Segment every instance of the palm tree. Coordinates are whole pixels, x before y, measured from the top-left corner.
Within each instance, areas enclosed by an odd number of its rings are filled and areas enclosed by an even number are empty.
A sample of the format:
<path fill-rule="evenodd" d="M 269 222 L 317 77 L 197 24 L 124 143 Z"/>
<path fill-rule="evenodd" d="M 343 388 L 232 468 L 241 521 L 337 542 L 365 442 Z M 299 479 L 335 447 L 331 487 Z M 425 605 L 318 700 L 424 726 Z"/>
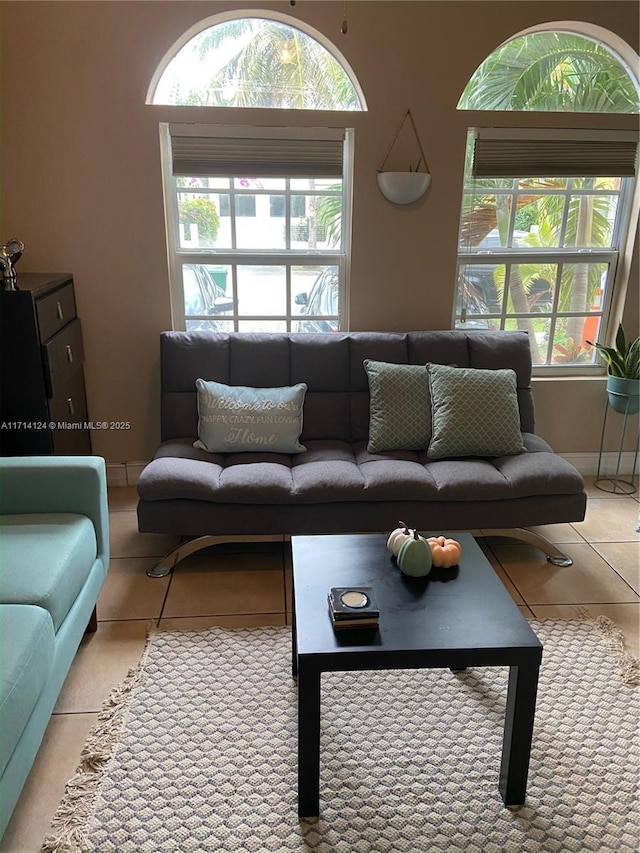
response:
<path fill-rule="evenodd" d="M 533 179 L 519 182 L 521 189 L 530 186 L 532 193 L 519 193 L 517 197 L 518 212 L 533 209 L 537 230 L 527 235 L 523 242 L 535 249 L 559 247 L 561 238 L 565 246 L 572 247 L 607 246 L 610 240 L 611 224 L 607 216 L 608 200 L 597 195 L 580 195 L 574 197 L 567 214 L 564 234 L 560 234 L 563 214 L 565 180 Z M 567 318 L 564 336 L 569 346 L 579 351 L 583 343 L 584 315 L 595 302 L 602 270 L 599 264 L 564 263 L 562 268 L 558 306 L 559 311 L 576 315 Z M 502 244 L 506 247 L 512 200 L 511 195 L 492 193 L 487 187 L 486 194 L 463 214 L 462 239 L 468 248 L 479 245 L 488 234 L 497 228 Z M 542 259 L 538 264 L 512 264 L 508 283 L 510 303 L 509 310 L 515 313 L 529 313 L 534 306 L 531 295 L 538 283 L 542 277 L 553 286 L 557 277 L 553 269 L 545 269 Z M 534 362 L 543 362 L 535 338 L 533 320 L 522 316 L 518 321 L 518 327 L 529 332 Z M 505 283 L 503 267 L 499 267 L 493 275 L 499 296 L 503 295 Z M 596 188 L 596 178 L 580 179 L 580 189 Z M 540 194 L 535 191 L 541 187 L 559 190 L 557 195 Z M 600 183 L 597 188 L 606 188 Z"/>
<path fill-rule="evenodd" d="M 584 313 L 594 304 L 596 291 L 600 284 L 601 269 L 599 265 L 575 263 L 563 265 L 559 299 L 559 309 L 577 316 L 567 317 L 565 335 L 569 344 L 578 350 L 583 344 L 584 317 Z M 577 247 L 606 246 L 611 242 L 611 224 L 607 215 L 609 203 L 601 195 L 578 195 L 570 206 L 567 217 L 564 245 Z M 560 225 L 564 200 L 557 196 L 546 196 L 537 202 L 539 223 L 547 222 L 546 228 L 539 228 L 537 235 L 529 235 L 527 242 L 531 245 L 555 247 L 560 244 Z M 598 184 L 597 179 L 590 177 L 579 180 L 581 190 L 613 188 L 615 179 L 606 179 Z"/>
<path fill-rule="evenodd" d="M 236 19 L 212 27 L 198 35 L 186 47 L 204 64 L 210 63 L 213 69 L 207 86 L 189 91 L 179 103 L 191 103 L 195 104 L 298 109 L 356 110 L 360 108 L 357 92 L 339 62 L 319 43 L 296 28 L 275 20 L 250 17 Z"/>
<path fill-rule="evenodd" d="M 340 246 L 342 235 L 342 197 L 337 195 L 327 195 L 319 198 L 316 205 L 316 215 L 318 224 L 325 227 L 326 231 L 327 244 L 333 247 Z M 333 184 L 328 188 L 332 190 L 341 190 L 341 184 Z"/>
<path fill-rule="evenodd" d="M 460 109 L 571 111 L 637 113 L 640 105 L 637 88 L 628 71 L 616 56 L 603 46 L 585 37 L 566 32 L 539 32 L 514 39 L 497 49 L 479 67 L 466 87 L 458 105 Z M 476 246 L 497 227 L 505 246 L 510 210 L 511 196 L 491 193 L 496 182 L 488 181 L 480 205 L 473 205 L 462 215 L 461 240 L 468 249 Z M 604 213 L 598 210 L 598 196 L 580 195 L 569 213 L 564 244 L 576 246 L 605 245 L 603 237 L 609 225 Z M 563 266 L 562 297 L 569 293 L 569 302 L 562 310 L 583 315 L 591 307 L 599 276 L 597 267 L 592 264 L 577 264 Z M 541 186 L 554 187 L 554 179 L 543 182 L 533 180 L 532 197 L 518 195 L 518 207 L 536 205 L 538 217 L 547 217 L 548 246 L 557 246 L 562 212 L 555 196 L 535 196 L 534 189 Z M 514 312 L 526 312 L 534 274 L 527 281 L 525 265 L 513 265 L 508 285 Z M 576 350 L 581 346 L 584 315 L 567 319 L 565 334 L 569 349 Z M 533 331 L 532 321 L 525 318 L 518 321 L 518 326 L 529 331 L 534 362 L 542 362 Z M 466 175 L 471 174 L 470 164 L 472 153 L 469 149 Z M 482 183 L 477 181 L 473 188 L 482 193 Z M 498 274 L 497 286 L 505 285 Z"/>
<path fill-rule="evenodd" d="M 173 89 L 174 102 L 194 105 L 307 109 L 353 110 L 361 108 L 357 92 L 343 68 L 322 45 L 296 28 L 274 20 L 248 17 L 233 20 L 212 27 L 196 36 L 186 47 L 201 64 L 211 64 L 213 69 L 207 85 L 182 94 L 178 86 Z M 317 199 L 311 196 L 308 214 L 309 248 L 315 248 L 317 240 L 317 224 L 326 225 L 331 245 L 338 245 L 341 237 L 341 199 L 336 196 L 322 196 Z M 216 61 L 216 56 L 226 56 L 221 63 Z"/>
<path fill-rule="evenodd" d="M 586 37 L 568 32 L 555 31 L 535 33 L 514 38 L 494 51 L 479 67 L 470 80 L 458 104 L 458 109 L 465 109 L 572 112 L 637 113 L 640 106 L 638 92 L 629 72 L 621 62 L 610 50 Z"/>

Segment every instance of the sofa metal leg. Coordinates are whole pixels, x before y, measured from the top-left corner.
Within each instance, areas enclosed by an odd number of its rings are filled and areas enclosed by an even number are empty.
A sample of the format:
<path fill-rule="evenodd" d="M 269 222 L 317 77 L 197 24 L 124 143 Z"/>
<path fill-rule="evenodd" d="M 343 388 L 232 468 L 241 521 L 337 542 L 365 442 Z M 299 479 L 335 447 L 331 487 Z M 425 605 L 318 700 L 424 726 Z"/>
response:
<path fill-rule="evenodd" d="M 475 534 L 482 537 L 497 536 L 512 538 L 523 541 L 536 547 L 546 554 L 547 560 L 554 565 L 562 567 L 567 567 L 573 565 L 573 560 L 567 555 L 542 535 L 527 528 L 487 529 L 483 528 L 480 532 Z"/>
<path fill-rule="evenodd" d="M 287 537 L 279 535 L 241 535 L 234 536 L 208 535 L 195 538 L 179 545 L 163 558 L 158 564 L 147 570 L 146 574 L 150 577 L 157 578 L 168 576 L 180 561 L 191 554 L 208 547 L 223 544 L 243 542 L 257 542 L 284 541 Z M 573 560 L 542 535 L 527 528 L 498 528 L 471 531 L 475 537 L 481 537 L 500 536 L 519 540 L 535 546 L 546 554 L 547 560 L 556 566 L 565 567 L 573 565 Z"/>
<path fill-rule="evenodd" d="M 98 625 L 97 614 L 97 607 L 95 605 L 84 633 L 96 633 Z"/>
<path fill-rule="evenodd" d="M 147 570 L 147 576 L 155 578 L 165 577 L 173 571 L 177 563 L 189 555 L 205 548 L 217 545 L 242 542 L 282 542 L 284 538 L 282 535 L 231 535 L 227 536 L 215 535 L 205 535 L 188 541 L 178 546 L 168 554 L 155 566 Z"/>

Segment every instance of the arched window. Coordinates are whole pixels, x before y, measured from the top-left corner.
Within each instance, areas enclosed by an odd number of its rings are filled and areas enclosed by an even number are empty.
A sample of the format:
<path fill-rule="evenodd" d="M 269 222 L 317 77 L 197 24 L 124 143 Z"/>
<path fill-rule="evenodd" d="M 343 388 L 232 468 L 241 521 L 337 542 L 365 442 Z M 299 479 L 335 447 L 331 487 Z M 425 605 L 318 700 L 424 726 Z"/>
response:
<path fill-rule="evenodd" d="M 570 127 L 507 127 L 493 114 L 490 127 L 472 127 L 468 134 L 459 238 L 456 297 L 452 321 L 455 328 L 522 329 L 528 332 L 534 365 L 543 370 L 582 372 L 600 370 L 595 349 L 586 342 L 610 338 L 618 318 L 611 317 L 614 291 L 626 289 L 628 272 L 617 261 L 632 235 L 631 202 L 637 170 L 638 132 L 617 129 L 613 121 L 611 130 Z M 585 23 L 586 36 L 576 32 L 578 24 L 548 24 L 534 32 L 520 33 L 496 49 L 474 72 L 457 107 L 477 110 L 638 113 L 638 81 L 629 69 L 637 66 L 634 51 L 613 35 Z"/>
<path fill-rule="evenodd" d="M 351 210 L 353 131 L 348 127 L 304 126 L 257 126 L 242 112 L 245 125 L 211 123 L 204 113 L 216 107 L 350 111 L 367 109 L 362 91 L 343 56 L 327 39 L 304 24 L 277 12 L 242 12 L 242 18 L 227 12 L 202 21 L 184 34 L 165 56 L 151 81 L 146 102 L 150 104 L 201 107 L 202 123 L 161 123 L 162 162 L 174 329 L 249 332 L 327 332 L 346 327 L 348 313 L 347 277 Z"/>
<path fill-rule="evenodd" d="M 268 13 L 244 12 L 240 18 L 225 14 L 201 22 L 182 36 L 163 59 L 150 85 L 147 103 L 166 105 L 253 107 L 284 109 L 358 111 L 367 109 L 363 93 L 347 62 L 334 45 L 317 32 L 298 21 L 274 12 Z"/>
<path fill-rule="evenodd" d="M 488 110 L 619 113 L 638 114 L 640 105 L 638 80 L 623 57 L 606 44 L 594 38 L 564 29 L 546 29 L 519 34 L 502 44 L 485 59 L 471 77 L 458 103 L 458 109 Z"/>

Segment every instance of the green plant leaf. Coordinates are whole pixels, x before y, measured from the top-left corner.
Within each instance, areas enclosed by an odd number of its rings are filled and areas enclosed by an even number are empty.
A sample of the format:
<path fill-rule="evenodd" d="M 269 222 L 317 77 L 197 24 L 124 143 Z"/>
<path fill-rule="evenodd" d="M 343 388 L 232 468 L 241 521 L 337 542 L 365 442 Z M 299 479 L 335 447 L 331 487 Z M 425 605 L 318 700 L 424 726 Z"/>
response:
<path fill-rule="evenodd" d="M 624 360 L 614 348 L 595 342 L 588 341 L 588 343 L 594 346 L 608 365 L 610 375 L 623 376 Z"/>
<path fill-rule="evenodd" d="M 628 378 L 636 379 L 640 379 L 640 338 L 636 338 L 629 346 L 625 359 L 625 371 L 624 375 Z"/>
<path fill-rule="evenodd" d="M 616 349 L 620 352 L 623 357 L 626 355 L 627 349 L 626 339 L 623 327 L 621 323 L 620 323 L 617 330 L 615 343 L 616 345 Z"/>

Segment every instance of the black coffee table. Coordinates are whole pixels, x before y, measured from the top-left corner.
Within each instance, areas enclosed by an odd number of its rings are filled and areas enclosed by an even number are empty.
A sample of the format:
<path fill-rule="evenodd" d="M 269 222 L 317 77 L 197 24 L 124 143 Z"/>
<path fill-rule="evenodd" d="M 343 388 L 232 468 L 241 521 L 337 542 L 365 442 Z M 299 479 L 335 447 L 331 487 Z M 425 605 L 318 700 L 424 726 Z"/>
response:
<path fill-rule="evenodd" d="M 458 569 L 433 569 L 429 578 L 406 578 L 399 570 L 386 548 L 386 536 L 381 534 L 292 537 L 293 587 L 292 669 L 298 683 L 298 814 L 305 817 L 319 815 L 320 761 L 320 701 L 322 672 L 333 671 L 437 668 L 461 670 L 471 666 L 510 666 L 501 766 L 498 786 L 506 806 L 522 805 L 525 799 L 542 645 L 470 534 L 452 534 L 462 545 L 463 553 Z M 381 612 L 379 628 L 334 633 L 328 613 L 327 594 L 331 586 L 373 586 Z"/>

